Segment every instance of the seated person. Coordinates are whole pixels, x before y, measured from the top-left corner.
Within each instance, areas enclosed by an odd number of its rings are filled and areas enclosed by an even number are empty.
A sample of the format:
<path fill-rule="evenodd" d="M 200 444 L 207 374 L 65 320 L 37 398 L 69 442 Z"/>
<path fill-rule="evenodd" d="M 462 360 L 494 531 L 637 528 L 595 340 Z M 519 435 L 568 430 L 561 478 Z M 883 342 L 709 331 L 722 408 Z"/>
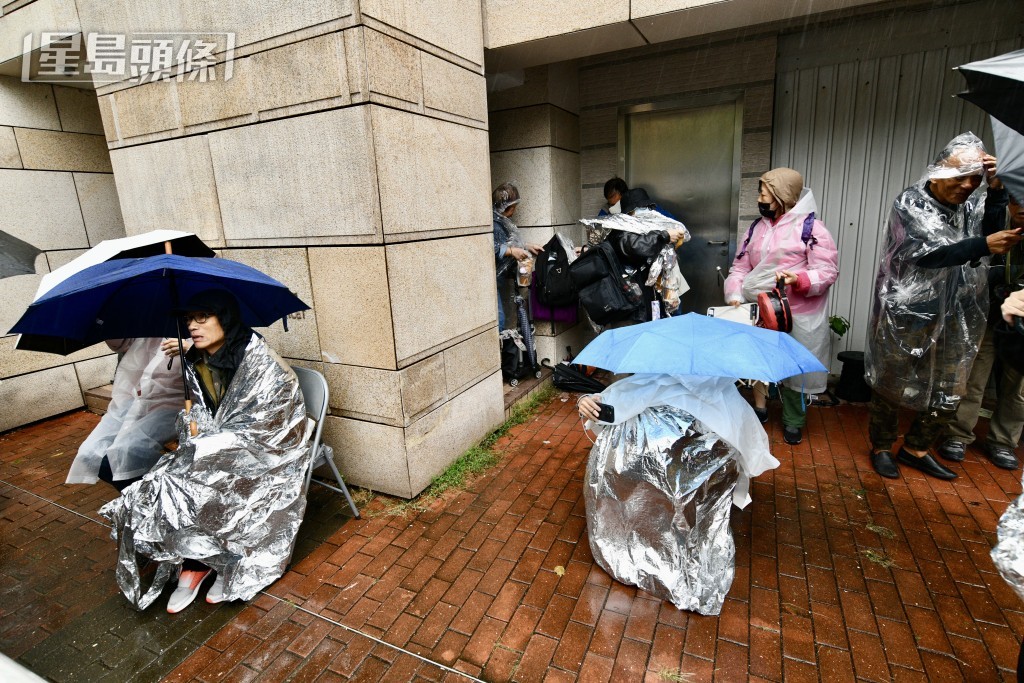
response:
<path fill-rule="evenodd" d="M 768 438 L 731 378 L 636 374 L 617 381 L 598 395 L 582 396 L 578 405 L 580 415 L 598 435 L 588 459 L 583 485 L 589 543 L 595 562 L 615 579 L 672 602 L 677 608 L 718 615 L 733 579 L 735 548 L 730 526 L 731 506 L 744 507 L 750 502 L 749 480 L 780 464 L 770 453 Z M 615 412 L 600 424 L 600 408 L 607 403 Z"/>
<path fill-rule="evenodd" d="M 92 484 L 99 480 L 108 482 L 120 491 L 139 479 L 152 468 L 164 451 L 164 444 L 176 437 L 175 420 L 184 400 L 180 366 L 167 360 L 179 354 L 178 340 L 162 340 L 158 338 L 130 338 L 106 341 L 111 350 L 121 354 L 114 377 L 111 401 L 105 414 L 80 447 L 66 480 L 67 484 Z"/>
<path fill-rule="evenodd" d="M 113 536 L 119 541 L 118 584 L 134 606 L 143 610 L 156 599 L 174 570 L 181 565 L 177 588 L 170 597 L 167 610 L 175 614 L 191 604 L 205 580 L 215 572 L 216 578 L 205 600 L 210 603 L 236 599 L 248 600 L 282 575 L 293 550 L 296 534 L 304 513 L 306 473 L 311 459 L 312 420 L 307 419 L 299 382 L 290 368 L 242 320 L 237 301 L 227 291 L 214 289 L 195 294 L 185 307 L 187 326 L 194 346 L 185 356 L 188 386 L 196 403 L 190 412 L 181 414 L 179 449 L 163 456 L 148 474 L 99 511 L 113 524 Z M 152 586 L 143 591 L 139 569 L 139 555 L 158 563 Z"/>

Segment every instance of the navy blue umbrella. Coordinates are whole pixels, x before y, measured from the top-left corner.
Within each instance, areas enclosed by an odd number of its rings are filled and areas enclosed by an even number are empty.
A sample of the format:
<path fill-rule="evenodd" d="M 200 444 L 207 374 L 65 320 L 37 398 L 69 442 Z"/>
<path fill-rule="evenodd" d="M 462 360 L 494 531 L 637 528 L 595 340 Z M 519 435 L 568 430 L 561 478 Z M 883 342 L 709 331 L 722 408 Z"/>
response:
<path fill-rule="evenodd" d="M 181 303 L 205 289 L 218 288 L 229 290 L 238 301 L 244 323 L 252 327 L 267 326 L 291 313 L 310 308 L 282 283 L 244 264 L 220 258 L 197 258 L 174 255 L 162 255 L 145 258 L 113 260 L 87 268 L 63 281 L 33 303 L 9 332 L 38 335 L 54 339 L 54 348 L 46 350 L 65 354 L 104 340 L 132 337 L 180 337 L 177 310 Z"/>
<path fill-rule="evenodd" d="M 796 375 L 811 372 L 822 372 L 827 370 L 813 354 L 788 334 L 692 313 L 688 314 L 605 331 L 587 346 L 574 360 L 576 364 L 595 366 L 618 373 L 648 373 L 752 379 L 775 382 Z"/>

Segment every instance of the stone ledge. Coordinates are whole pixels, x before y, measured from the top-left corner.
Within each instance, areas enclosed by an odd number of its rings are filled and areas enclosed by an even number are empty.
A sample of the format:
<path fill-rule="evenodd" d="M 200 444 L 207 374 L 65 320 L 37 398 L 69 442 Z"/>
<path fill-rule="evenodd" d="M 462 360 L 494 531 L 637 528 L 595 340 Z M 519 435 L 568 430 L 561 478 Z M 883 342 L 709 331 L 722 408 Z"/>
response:
<path fill-rule="evenodd" d="M 101 415 L 106 413 L 112 398 L 112 394 L 113 384 L 106 385 L 87 390 L 84 395 L 85 405 L 86 409 L 96 414 Z"/>

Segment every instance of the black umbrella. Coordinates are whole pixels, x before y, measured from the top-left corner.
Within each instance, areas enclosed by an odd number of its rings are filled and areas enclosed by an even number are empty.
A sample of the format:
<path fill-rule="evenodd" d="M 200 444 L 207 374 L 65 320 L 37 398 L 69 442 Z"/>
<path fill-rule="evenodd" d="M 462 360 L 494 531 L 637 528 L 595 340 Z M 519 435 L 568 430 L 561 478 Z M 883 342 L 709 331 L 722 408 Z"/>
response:
<path fill-rule="evenodd" d="M 0 279 L 19 275 L 35 273 L 34 263 L 41 250 L 5 232 L 0 231 Z"/>
<path fill-rule="evenodd" d="M 553 384 L 557 387 L 566 391 L 578 392 L 591 394 L 600 393 L 607 388 L 602 382 L 585 374 L 576 368 L 580 367 L 567 363 L 559 363 L 553 367 Z"/>
<path fill-rule="evenodd" d="M 959 94 L 960 97 L 976 105 L 1006 125 L 1024 135 L 1024 50 L 1019 50 L 987 59 L 963 65 L 957 68 L 963 73 L 968 85 L 968 90 Z"/>
<path fill-rule="evenodd" d="M 1024 135 L 1004 125 L 1000 121 L 993 117 L 991 122 L 998 160 L 997 175 L 1006 187 L 1012 197 L 1018 200 L 1024 200 Z"/>

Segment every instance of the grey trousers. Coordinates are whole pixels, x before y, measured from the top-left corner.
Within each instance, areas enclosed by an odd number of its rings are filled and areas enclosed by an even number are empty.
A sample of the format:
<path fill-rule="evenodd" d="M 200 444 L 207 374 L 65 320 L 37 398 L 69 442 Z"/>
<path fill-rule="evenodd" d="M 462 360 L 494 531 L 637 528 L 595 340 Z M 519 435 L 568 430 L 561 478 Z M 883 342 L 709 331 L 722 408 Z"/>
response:
<path fill-rule="evenodd" d="M 966 391 L 948 428 L 949 438 L 969 445 L 975 441 L 973 430 L 976 424 L 985 389 L 996 358 L 993 328 L 988 326 L 971 370 Z M 1024 428 L 1024 376 L 1003 364 L 1001 376 L 997 380 L 997 404 L 991 419 L 987 442 L 992 445 L 1002 446 L 1012 450 L 1016 448 Z"/>

